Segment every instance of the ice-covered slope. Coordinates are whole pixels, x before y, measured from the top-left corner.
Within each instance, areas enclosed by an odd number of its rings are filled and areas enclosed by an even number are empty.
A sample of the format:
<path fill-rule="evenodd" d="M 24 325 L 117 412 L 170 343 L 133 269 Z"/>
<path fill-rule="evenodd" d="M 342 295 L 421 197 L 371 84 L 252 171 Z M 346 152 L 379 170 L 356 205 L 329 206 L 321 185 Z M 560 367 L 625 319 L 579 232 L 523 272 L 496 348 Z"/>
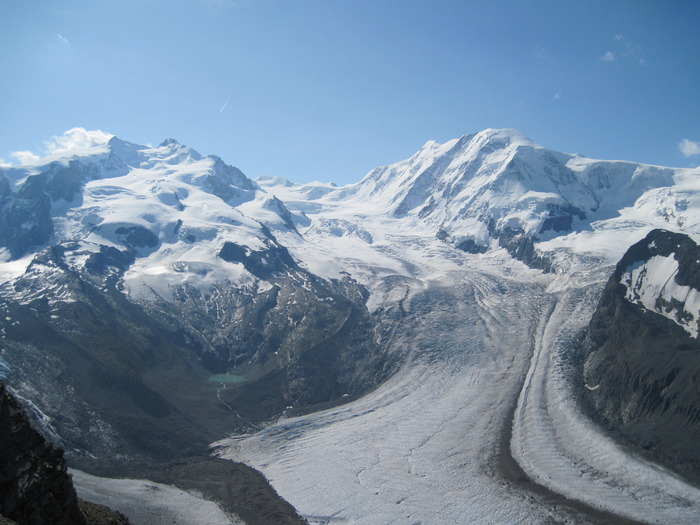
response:
<path fill-rule="evenodd" d="M 218 281 L 252 282 L 255 278 L 240 265 L 233 265 L 216 256 L 226 242 L 234 243 L 248 253 L 264 251 L 277 246 L 270 230 L 294 228 L 289 213 L 280 202 L 260 189 L 239 170 L 227 165 L 218 157 L 204 156 L 170 138 L 155 148 L 132 144 L 113 137 L 109 142 L 90 151 L 91 155 L 46 159 L 35 166 L 5 169 L 0 174 L 6 192 L 2 206 L 6 214 L 0 226 L 0 246 L 4 247 L 6 261 L 11 261 L 49 245 L 69 242 L 75 245 L 69 263 L 79 266 L 102 247 L 131 252 L 136 258 L 124 277 L 128 289 L 138 298 L 156 295 L 166 298 L 171 296 L 170 288 L 188 284 L 203 289 Z M 16 264 L 5 268 L 18 268 Z"/>
<path fill-rule="evenodd" d="M 445 241 L 464 251 L 478 253 L 503 247 L 513 256 L 535 267 L 550 268 L 563 249 L 597 254 L 612 262 L 621 256 L 632 235 L 640 238 L 652 227 L 663 227 L 690 232 L 699 231 L 700 223 L 695 211 L 700 204 L 700 171 L 675 169 L 618 161 L 602 161 L 547 150 L 514 130 L 487 130 L 444 143 L 429 142 L 410 159 L 373 170 L 359 183 L 341 188 L 317 183 L 299 186 L 281 183 L 273 179 L 258 181 L 292 208 L 321 218 L 310 227 L 331 236 L 340 236 L 344 231 L 367 242 L 373 237 L 367 222 L 389 221 L 401 225 L 392 231 L 415 232 Z M 361 219 L 353 222 L 349 214 Z"/>

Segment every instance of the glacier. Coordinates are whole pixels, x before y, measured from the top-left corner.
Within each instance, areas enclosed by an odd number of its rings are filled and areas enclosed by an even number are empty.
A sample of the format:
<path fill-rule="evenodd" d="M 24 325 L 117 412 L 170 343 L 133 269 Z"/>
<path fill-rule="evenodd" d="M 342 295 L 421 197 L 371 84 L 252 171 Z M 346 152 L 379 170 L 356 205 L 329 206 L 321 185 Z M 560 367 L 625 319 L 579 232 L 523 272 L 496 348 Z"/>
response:
<path fill-rule="evenodd" d="M 579 410 L 571 384 L 570 353 L 594 310 L 603 285 L 626 247 L 655 227 L 673 227 L 698 238 L 698 170 L 676 170 L 619 162 L 613 163 L 548 152 L 519 134 L 506 130 L 488 131 L 442 145 L 431 141 L 410 160 L 373 171 L 359 183 L 342 189 L 322 184 L 296 185 L 276 180 L 259 180 L 261 185 L 310 219 L 311 225 L 300 231 L 317 255 L 311 266 L 317 272 L 348 271 L 372 290 L 371 306 L 380 309 L 395 301 L 407 315 L 390 347 L 406 357 L 400 373 L 366 397 L 335 409 L 298 418 L 284 419 L 254 434 L 215 442 L 215 454 L 251 463 L 266 474 L 278 491 L 314 523 L 543 523 L 551 520 L 599 523 L 623 518 L 644 523 L 695 523 L 700 517 L 700 491 L 678 476 L 623 447 Z M 554 275 L 541 274 L 516 261 L 489 235 L 488 219 L 473 210 L 481 197 L 483 211 L 500 222 L 540 236 L 535 246 L 556 261 Z M 572 229 L 543 231 L 548 204 L 564 202 L 582 212 L 572 213 Z M 435 240 L 438 228 L 448 232 L 453 245 L 470 238 L 489 246 L 485 253 L 462 254 Z M 513 458 L 539 491 L 503 474 L 507 457 Z M 530 186 L 506 169 L 524 155 L 532 168 Z M 561 182 L 546 175 L 558 168 L 571 189 L 562 190 Z M 306 256 L 311 247 L 297 247 Z"/>
<path fill-rule="evenodd" d="M 374 392 L 342 407 L 298 418 L 284 419 L 252 435 L 233 437 L 213 444 L 216 455 L 252 464 L 267 475 L 275 488 L 313 523 L 544 523 L 550 520 L 598 523 L 614 519 L 609 515 L 591 514 L 576 507 L 579 501 L 594 509 L 644 523 L 695 523 L 700 515 L 700 491 L 675 475 L 619 446 L 580 411 L 572 397 L 565 363 L 570 341 L 592 313 L 600 290 L 599 284 L 553 293 L 546 290 L 553 284 L 527 282 L 526 273 L 505 278 L 468 269 L 421 283 L 402 305 L 409 313 L 391 346 L 408 355 L 403 370 Z M 509 454 L 535 484 L 564 498 L 531 491 L 503 473 Z"/>

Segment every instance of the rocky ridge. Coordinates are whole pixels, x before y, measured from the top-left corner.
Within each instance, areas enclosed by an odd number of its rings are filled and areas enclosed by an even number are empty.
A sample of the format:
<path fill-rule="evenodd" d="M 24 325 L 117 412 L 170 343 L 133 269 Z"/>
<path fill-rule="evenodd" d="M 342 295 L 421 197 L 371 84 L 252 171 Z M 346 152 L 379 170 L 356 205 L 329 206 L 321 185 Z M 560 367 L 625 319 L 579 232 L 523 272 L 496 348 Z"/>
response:
<path fill-rule="evenodd" d="M 636 444 L 650 451 L 677 470 L 696 481 L 700 480 L 700 456 L 697 445 L 700 434 L 700 343 L 693 327 L 700 312 L 693 297 L 700 292 L 700 247 L 686 235 L 655 229 L 628 250 L 617 266 L 606 286 L 589 326 L 584 371 L 586 397 L 606 424 Z"/>

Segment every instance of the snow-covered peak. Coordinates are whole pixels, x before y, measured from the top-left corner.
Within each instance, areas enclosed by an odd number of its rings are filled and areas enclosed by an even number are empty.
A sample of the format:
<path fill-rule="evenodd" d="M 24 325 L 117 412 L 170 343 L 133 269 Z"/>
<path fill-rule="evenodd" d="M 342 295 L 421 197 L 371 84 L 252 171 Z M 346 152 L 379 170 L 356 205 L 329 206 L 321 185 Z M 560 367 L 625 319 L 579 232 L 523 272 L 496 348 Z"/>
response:
<path fill-rule="evenodd" d="M 5 275 L 23 271 L 14 261 L 20 259 L 26 262 L 26 255 L 39 252 L 49 246 L 61 245 L 68 264 L 79 270 L 89 261 L 103 253 L 127 253 L 124 281 L 135 297 L 146 298 L 156 295 L 168 299 L 174 289 L 185 284 L 200 287 L 227 280 L 244 283 L 256 280 L 242 262 L 225 260 L 218 256 L 225 245 L 236 246 L 245 253 L 254 254 L 278 247 L 273 231 L 294 232 L 293 218 L 282 202 L 266 192 L 237 169 L 215 156 L 204 156 L 170 138 L 155 147 L 131 143 L 110 135 L 107 141 L 91 148 L 86 156 L 73 156 L 44 164 L 0 171 L 1 211 L 7 219 L 0 223 L 0 257 L 8 262 L 0 270 Z"/>
<path fill-rule="evenodd" d="M 385 208 L 398 215 L 405 215 L 413 212 L 427 214 L 425 207 L 431 205 L 438 197 L 442 197 L 444 202 L 451 201 L 460 196 L 468 197 L 485 185 L 493 184 L 500 178 L 513 178 L 532 183 L 529 189 L 522 183 L 521 194 L 528 190 L 553 189 L 550 179 L 558 175 L 549 170 L 537 170 L 538 165 L 528 172 L 520 173 L 512 163 L 516 159 L 522 165 L 560 162 L 568 159 L 549 152 L 516 130 L 506 129 L 490 129 L 443 143 L 429 141 L 414 155 L 407 160 L 373 170 L 359 183 L 349 188 L 346 193 L 351 193 Z M 502 187 L 501 192 L 512 193 L 520 188 Z M 437 221 L 441 222 L 446 218 L 444 209 Z"/>
<path fill-rule="evenodd" d="M 125 141 L 115 136 L 110 139 L 108 143 L 109 151 L 127 165 L 131 167 L 140 167 L 141 163 L 146 161 L 147 156 L 142 152 L 148 147 Z"/>
<path fill-rule="evenodd" d="M 472 135 L 466 136 L 475 147 L 483 148 L 489 146 L 493 148 L 516 147 L 526 147 L 538 149 L 543 149 L 542 147 L 524 134 L 518 130 L 510 128 L 499 129 L 489 128 Z"/>
<path fill-rule="evenodd" d="M 257 183 L 264 187 L 271 188 L 279 186 L 282 187 L 289 187 L 296 186 L 297 184 L 285 178 L 279 176 L 269 175 L 261 175 L 254 179 Z"/>
<path fill-rule="evenodd" d="M 159 146 L 145 149 L 143 152 L 154 160 L 170 164 L 176 164 L 189 161 L 198 161 L 202 159 L 202 155 L 194 149 L 179 143 L 173 139 L 166 139 Z"/>
<path fill-rule="evenodd" d="M 495 238 L 505 231 L 532 236 L 548 230 L 560 231 L 571 228 L 574 217 L 584 218 L 586 209 L 596 208 L 596 199 L 565 165 L 571 156 L 548 151 L 514 129 L 489 129 L 443 143 L 429 141 L 409 159 L 373 170 L 360 182 L 329 194 L 338 201 L 347 200 L 431 230 L 434 234 L 455 245 L 478 251 L 488 250 Z"/>
<path fill-rule="evenodd" d="M 445 142 L 429 141 L 409 159 L 371 170 L 360 182 L 339 188 L 318 183 L 298 185 L 272 179 L 260 179 L 259 184 L 282 200 L 291 209 L 307 215 L 309 230 L 301 230 L 307 237 L 317 234 L 336 238 L 340 231 L 356 232 L 358 226 L 367 231 L 359 239 L 381 239 L 387 231 L 413 232 L 426 238 L 437 238 L 464 251 L 482 253 L 505 248 L 511 255 L 539 268 L 550 269 L 563 261 L 567 253 L 588 253 L 612 264 L 621 257 L 627 246 L 654 228 L 668 228 L 700 235 L 700 173 L 696 170 L 667 168 L 620 161 L 603 161 L 547 150 L 518 131 L 510 129 L 490 129 Z"/>

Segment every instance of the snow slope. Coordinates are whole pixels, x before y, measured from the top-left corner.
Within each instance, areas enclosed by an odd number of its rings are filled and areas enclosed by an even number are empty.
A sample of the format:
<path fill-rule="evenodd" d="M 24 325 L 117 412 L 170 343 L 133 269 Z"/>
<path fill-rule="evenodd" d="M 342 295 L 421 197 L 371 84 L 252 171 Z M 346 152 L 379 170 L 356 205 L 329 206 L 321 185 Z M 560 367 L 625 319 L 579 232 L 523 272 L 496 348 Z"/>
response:
<path fill-rule="evenodd" d="M 660 314 L 672 320 L 681 326 L 693 337 L 698 338 L 698 319 L 700 315 L 700 291 L 692 287 L 677 284 L 675 277 L 679 270 L 678 261 L 672 256 L 665 257 L 657 255 L 646 261 L 641 261 L 627 268 L 621 277 L 621 283 L 625 286 L 627 291 L 625 297 L 629 302 L 642 305 L 646 309 Z M 674 307 L 674 303 L 681 306 L 680 310 Z"/>
<path fill-rule="evenodd" d="M 11 185 L 14 193 L 19 194 L 30 179 L 57 178 L 57 173 L 75 172 L 72 191 L 52 196 L 50 210 L 54 233 L 45 245 L 69 242 L 78 244 L 69 261 L 79 269 L 88 257 L 104 246 L 133 252 L 137 259 L 125 275 L 125 284 L 136 300 L 157 296 L 169 299 L 174 288 L 185 285 L 206 288 L 217 282 L 230 280 L 244 284 L 253 282 L 253 278 L 240 264 L 235 265 L 216 257 L 224 242 L 233 242 L 251 251 L 263 250 L 273 244 L 268 230 L 293 227 L 283 205 L 260 189 L 241 172 L 213 156 L 205 156 L 170 139 L 155 147 L 137 145 L 112 137 L 108 143 L 94 147 L 78 156 L 41 159 L 35 166 L 6 169 L 0 172 Z M 28 266 L 9 259 L 0 270 L 6 277 L 16 277 Z"/>

